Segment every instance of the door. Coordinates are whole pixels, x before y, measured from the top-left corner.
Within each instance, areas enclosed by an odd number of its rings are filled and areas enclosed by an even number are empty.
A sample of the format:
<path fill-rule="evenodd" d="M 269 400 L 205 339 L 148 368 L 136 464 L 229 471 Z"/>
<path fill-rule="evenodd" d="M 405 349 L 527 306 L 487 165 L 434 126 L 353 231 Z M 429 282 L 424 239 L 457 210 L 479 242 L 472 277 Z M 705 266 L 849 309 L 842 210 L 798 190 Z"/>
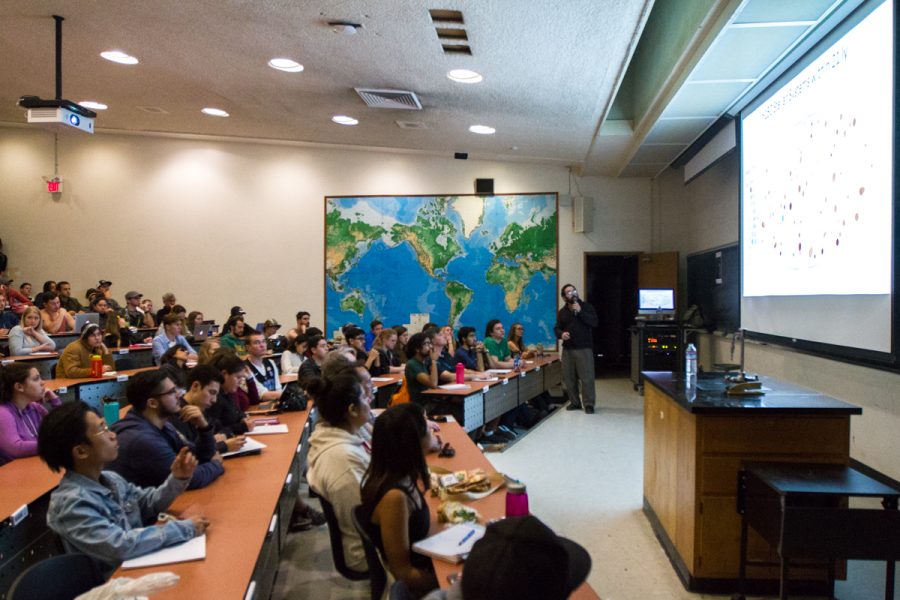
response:
<path fill-rule="evenodd" d="M 585 286 L 586 300 L 592 304 L 597 311 L 598 323 L 593 332 L 593 347 L 595 359 L 595 374 L 599 377 L 628 376 L 630 368 L 630 336 L 628 328 L 633 323 L 637 308 L 638 254 L 600 254 L 590 253 L 585 255 Z"/>

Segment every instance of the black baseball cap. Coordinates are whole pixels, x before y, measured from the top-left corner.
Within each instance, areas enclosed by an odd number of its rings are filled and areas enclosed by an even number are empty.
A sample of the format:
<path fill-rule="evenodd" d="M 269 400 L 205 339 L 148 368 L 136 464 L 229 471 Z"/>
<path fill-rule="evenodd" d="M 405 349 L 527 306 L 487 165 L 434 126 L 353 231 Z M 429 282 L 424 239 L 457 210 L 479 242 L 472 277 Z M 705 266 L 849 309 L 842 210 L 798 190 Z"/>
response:
<path fill-rule="evenodd" d="M 245 315 L 247 313 L 239 306 L 233 306 L 230 312 L 231 316 L 241 315 Z"/>
<path fill-rule="evenodd" d="M 583 547 L 568 539 L 558 536 L 538 519 L 531 515 L 522 517 L 511 517 L 489 525 L 483 538 L 475 543 L 465 565 L 462 580 L 462 591 L 464 600 L 493 600 L 497 598 L 515 598 L 519 600 L 564 600 L 584 582 L 591 568 L 591 558 Z"/>

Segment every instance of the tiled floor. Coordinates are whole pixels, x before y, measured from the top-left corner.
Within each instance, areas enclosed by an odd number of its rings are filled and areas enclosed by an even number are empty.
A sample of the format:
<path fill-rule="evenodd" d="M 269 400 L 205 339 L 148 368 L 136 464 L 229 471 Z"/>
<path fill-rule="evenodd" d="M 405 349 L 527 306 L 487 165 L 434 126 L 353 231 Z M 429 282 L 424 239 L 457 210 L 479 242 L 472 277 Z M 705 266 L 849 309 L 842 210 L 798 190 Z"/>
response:
<path fill-rule="evenodd" d="M 604 600 L 650 600 L 726 598 L 686 593 L 642 512 L 643 401 L 627 379 L 598 380 L 598 411 L 593 417 L 578 411 L 559 410 L 506 452 L 486 455 L 497 469 L 527 482 L 531 510 L 557 532 L 578 542 L 588 550 L 594 563 L 588 581 Z M 333 571 L 326 528 L 293 534 L 287 542 L 273 598 L 296 599 L 367 599 L 367 582 L 355 583 L 344 580 Z M 837 583 L 837 596 L 843 600 L 871 600 L 883 597 L 884 564 L 851 561 L 848 581 Z"/>

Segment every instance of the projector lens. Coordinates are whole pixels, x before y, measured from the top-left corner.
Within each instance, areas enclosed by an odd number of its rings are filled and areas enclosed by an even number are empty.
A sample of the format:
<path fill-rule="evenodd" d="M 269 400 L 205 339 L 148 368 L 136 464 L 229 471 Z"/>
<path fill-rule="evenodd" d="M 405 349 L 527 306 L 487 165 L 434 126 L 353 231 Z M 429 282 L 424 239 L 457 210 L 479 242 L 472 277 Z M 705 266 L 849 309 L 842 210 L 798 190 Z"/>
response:
<path fill-rule="evenodd" d="M 80 118 L 76 115 L 73 114 L 69 116 L 69 120 L 72 125 L 77 126 L 80 124 Z"/>

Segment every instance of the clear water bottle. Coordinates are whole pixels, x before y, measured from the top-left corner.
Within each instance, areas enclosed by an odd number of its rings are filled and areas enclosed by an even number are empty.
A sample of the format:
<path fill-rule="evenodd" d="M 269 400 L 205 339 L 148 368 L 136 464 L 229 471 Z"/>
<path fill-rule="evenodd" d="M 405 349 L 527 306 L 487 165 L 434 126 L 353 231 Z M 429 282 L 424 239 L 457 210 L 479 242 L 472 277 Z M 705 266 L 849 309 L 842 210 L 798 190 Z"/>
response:
<path fill-rule="evenodd" d="M 698 363 L 697 350 L 694 344 L 689 344 L 686 349 L 685 354 L 685 377 L 688 382 L 696 382 L 698 367 Z"/>

